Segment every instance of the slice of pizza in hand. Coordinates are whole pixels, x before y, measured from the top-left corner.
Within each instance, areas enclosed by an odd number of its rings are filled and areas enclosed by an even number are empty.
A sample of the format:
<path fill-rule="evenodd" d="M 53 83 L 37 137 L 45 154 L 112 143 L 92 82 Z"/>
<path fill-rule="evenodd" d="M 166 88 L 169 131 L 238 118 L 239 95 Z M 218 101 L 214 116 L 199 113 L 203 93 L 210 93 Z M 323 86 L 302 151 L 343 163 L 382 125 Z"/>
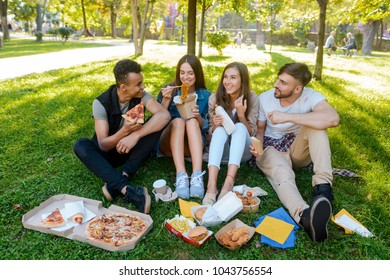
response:
<path fill-rule="evenodd" d="M 50 228 L 59 227 L 66 225 L 66 222 L 58 208 L 55 209 L 55 210 L 44 219 L 41 222 L 41 226 L 46 228 Z"/>
<path fill-rule="evenodd" d="M 144 123 L 144 103 L 142 102 L 140 103 L 131 109 L 125 114 L 122 115 L 122 117 L 128 121 L 135 123 L 142 124 Z"/>

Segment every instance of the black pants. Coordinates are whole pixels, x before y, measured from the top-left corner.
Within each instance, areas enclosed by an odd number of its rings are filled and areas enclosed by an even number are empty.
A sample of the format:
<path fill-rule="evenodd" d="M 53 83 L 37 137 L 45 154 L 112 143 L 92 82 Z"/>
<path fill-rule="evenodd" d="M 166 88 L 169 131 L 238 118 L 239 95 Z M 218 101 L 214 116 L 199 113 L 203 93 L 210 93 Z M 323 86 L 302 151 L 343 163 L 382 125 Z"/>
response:
<path fill-rule="evenodd" d="M 127 178 L 119 171 L 116 168 L 123 165 L 122 171 L 126 173 L 130 176 L 137 172 L 137 171 L 150 156 L 155 147 L 156 144 L 160 137 L 162 130 L 150 134 L 140 139 L 139 141 L 128 154 L 120 154 L 114 149 L 108 152 L 105 152 L 100 149 L 96 136 L 91 139 L 87 138 L 79 139 L 74 145 L 74 151 L 77 156 L 86 167 L 107 184 L 107 189 L 114 198 L 118 196 L 122 188 L 128 184 Z"/>

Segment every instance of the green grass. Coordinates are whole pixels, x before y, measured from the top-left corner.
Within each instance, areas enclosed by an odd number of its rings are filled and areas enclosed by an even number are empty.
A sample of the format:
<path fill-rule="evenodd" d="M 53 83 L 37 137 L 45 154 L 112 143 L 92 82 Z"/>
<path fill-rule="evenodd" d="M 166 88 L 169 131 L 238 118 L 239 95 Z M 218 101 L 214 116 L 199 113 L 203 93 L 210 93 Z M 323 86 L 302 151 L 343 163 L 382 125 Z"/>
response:
<path fill-rule="evenodd" d="M 380 53 L 381 57 L 364 58 L 324 57 L 323 82 L 312 81 L 310 86 L 323 93 L 340 114 L 341 122 L 338 127 L 329 130 L 334 167 L 348 169 L 360 175 L 357 179 L 336 176 L 334 182 L 335 199 L 334 214 L 344 208 L 375 234 L 375 238 L 364 238 L 357 235 L 348 235 L 334 223 L 329 224 L 330 239 L 322 244 L 314 243 L 302 229 L 298 230 L 295 248 L 286 250 L 277 249 L 260 243 L 257 233 L 248 244 L 235 251 L 231 251 L 219 245 L 213 236 L 202 248 L 189 245 L 168 232 L 164 227 L 164 221 L 179 213 L 178 201 L 166 204 L 153 201 L 151 211 L 154 227 L 142 242 L 133 250 L 125 252 L 109 252 L 75 241 L 23 228 L 21 220 L 23 215 L 53 195 L 65 193 L 103 201 L 105 208 L 110 206 L 101 193 L 102 182 L 84 167 L 73 153 L 73 143 L 79 138 L 93 136 L 93 122 L 91 118 L 91 106 L 93 99 L 113 82 L 112 71 L 115 60 L 93 63 L 79 67 L 36 74 L 1 82 L 0 87 L 0 205 L 1 209 L 0 220 L 1 259 L 66 259 L 73 260 L 92 259 L 142 259 L 146 260 L 199 259 L 231 259 L 302 260 L 307 259 L 388 260 L 390 256 L 389 245 L 390 227 L 389 223 L 390 211 L 390 102 L 388 86 L 390 82 L 388 54 Z M 274 46 L 272 55 L 252 48 L 243 50 L 225 49 L 223 58 L 217 59 L 215 50 L 205 48 L 203 62 L 208 86 L 211 91 L 215 90 L 224 66 L 231 61 L 238 60 L 246 63 L 250 69 L 254 91 L 258 94 L 272 87 L 279 67 L 287 62 L 295 60 L 305 62 L 314 70 L 315 58 L 312 54 Z M 186 47 L 177 52 L 171 52 L 165 47 L 161 46 L 160 52 L 156 51 L 137 59 L 142 65 L 148 91 L 155 95 L 163 84 L 173 79 L 175 62 L 184 54 Z M 243 163 L 235 183 L 261 187 L 269 193 L 262 201 L 258 213 L 240 213 L 235 217 L 250 225 L 259 217 L 283 206 L 262 173 Z M 133 184 L 147 186 L 151 192 L 153 180 L 164 178 L 172 188 L 175 177 L 175 169 L 171 158 L 149 159 L 132 180 Z M 311 173 L 306 170 L 297 170 L 297 183 L 305 199 L 311 200 Z M 120 199 L 114 203 L 134 210 L 133 205 L 127 205 Z M 226 166 L 222 166 L 220 180 L 226 172 Z M 210 228 L 214 233 L 225 224 Z M 13 208 L 18 203 L 22 208 Z M 187 163 L 189 173 L 192 167 Z"/>
<path fill-rule="evenodd" d="M 60 41 L 51 40 L 46 38 L 42 42 L 38 42 L 34 40 L 18 39 L 13 39 L 4 42 L 3 48 L 0 48 L 0 58 L 15 57 L 21 56 L 41 54 L 51 52 L 55 52 L 64 50 L 68 50 L 81 48 L 85 48 L 105 46 L 104 44 L 79 42 L 69 42 L 63 43 Z"/>

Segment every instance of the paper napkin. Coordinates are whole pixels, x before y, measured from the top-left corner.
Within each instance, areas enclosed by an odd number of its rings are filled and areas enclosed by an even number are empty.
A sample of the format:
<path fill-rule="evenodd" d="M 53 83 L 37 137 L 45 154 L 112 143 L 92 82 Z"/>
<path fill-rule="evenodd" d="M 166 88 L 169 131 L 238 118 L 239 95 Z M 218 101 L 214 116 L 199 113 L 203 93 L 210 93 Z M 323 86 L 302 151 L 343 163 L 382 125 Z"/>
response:
<path fill-rule="evenodd" d="M 351 234 L 355 232 L 364 237 L 373 237 L 374 235 L 365 227 L 349 213 L 344 209 L 342 209 L 342 210 L 333 217 L 332 216 L 332 221 L 343 228 L 344 228 L 346 234 Z"/>
<path fill-rule="evenodd" d="M 180 198 L 178 199 L 179 203 L 179 204 L 181 215 L 193 221 L 193 219 L 191 211 L 191 207 L 195 206 L 199 206 L 201 205 L 195 202 L 186 201 Z"/>
<path fill-rule="evenodd" d="M 260 224 L 256 227 L 256 231 L 260 234 L 264 235 L 273 240 L 281 244 L 284 244 L 286 240 L 294 228 L 294 225 L 288 223 L 284 221 L 268 216 L 266 216 Z"/>

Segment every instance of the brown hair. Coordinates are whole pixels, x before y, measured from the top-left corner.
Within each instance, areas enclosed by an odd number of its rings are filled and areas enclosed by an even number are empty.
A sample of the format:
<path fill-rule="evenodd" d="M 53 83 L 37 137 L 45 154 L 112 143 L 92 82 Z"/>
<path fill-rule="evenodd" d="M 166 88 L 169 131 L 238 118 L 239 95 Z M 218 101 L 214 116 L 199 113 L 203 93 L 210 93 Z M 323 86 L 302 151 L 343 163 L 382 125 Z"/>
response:
<path fill-rule="evenodd" d="M 176 68 L 176 72 L 175 79 L 173 83 L 175 85 L 179 87 L 182 83 L 180 79 L 180 69 L 182 64 L 187 63 L 190 65 L 194 72 L 196 80 L 195 83 L 195 90 L 197 90 L 201 88 L 206 88 L 204 74 L 201 62 L 200 61 L 195 55 L 186 54 L 179 60 L 177 65 Z"/>
<path fill-rule="evenodd" d="M 285 73 L 295 78 L 295 79 L 300 81 L 303 87 L 304 87 L 310 82 L 312 78 L 312 74 L 309 70 L 307 65 L 303 63 L 291 62 L 293 63 L 288 63 L 281 67 L 277 75 L 279 76 L 284 73 Z"/>
<path fill-rule="evenodd" d="M 246 118 L 249 112 L 248 108 L 251 108 L 251 101 L 250 94 L 251 96 L 250 79 L 249 72 L 247 67 L 245 64 L 238 62 L 232 62 L 225 67 L 222 74 L 218 87 L 216 94 L 216 104 L 222 106 L 225 110 L 230 112 L 233 109 L 230 104 L 229 97 L 223 84 L 224 76 L 227 69 L 234 68 L 238 70 L 241 81 L 241 87 L 240 85 L 241 91 L 239 97 L 243 95 L 243 103 L 245 99 L 247 103 L 247 109 L 245 113 Z"/>

